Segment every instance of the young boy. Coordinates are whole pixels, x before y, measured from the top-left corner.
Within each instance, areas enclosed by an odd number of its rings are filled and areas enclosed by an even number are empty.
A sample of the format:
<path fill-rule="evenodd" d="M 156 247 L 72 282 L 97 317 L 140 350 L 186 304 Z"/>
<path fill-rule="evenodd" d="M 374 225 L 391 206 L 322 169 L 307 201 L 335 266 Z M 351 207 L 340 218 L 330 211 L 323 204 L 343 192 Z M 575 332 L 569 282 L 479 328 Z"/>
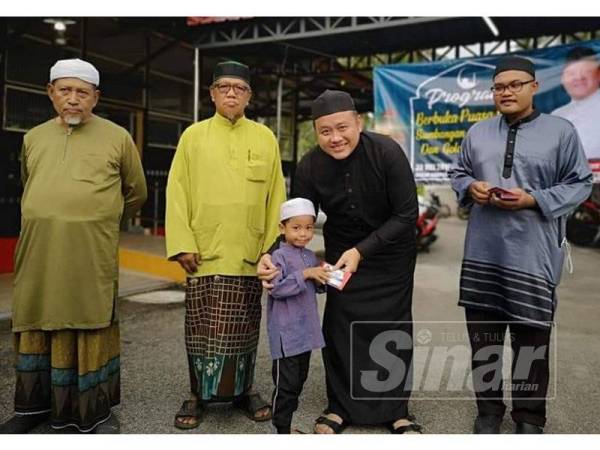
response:
<path fill-rule="evenodd" d="M 279 227 L 284 239 L 272 255 L 272 261 L 280 272 L 273 282 L 273 287 L 268 298 L 267 315 L 267 323 L 273 367 L 272 372 L 275 385 L 272 403 L 272 422 L 279 434 L 289 434 L 292 420 L 292 416 L 298 405 L 298 399 L 308 374 L 311 351 L 325 346 L 317 306 L 316 295 L 317 289 L 322 292 L 321 286 L 328 280 L 328 272 L 320 266 L 314 252 L 305 248 L 312 238 L 314 233 L 315 211 L 311 201 L 301 198 L 296 198 L 282 203 Z"/>

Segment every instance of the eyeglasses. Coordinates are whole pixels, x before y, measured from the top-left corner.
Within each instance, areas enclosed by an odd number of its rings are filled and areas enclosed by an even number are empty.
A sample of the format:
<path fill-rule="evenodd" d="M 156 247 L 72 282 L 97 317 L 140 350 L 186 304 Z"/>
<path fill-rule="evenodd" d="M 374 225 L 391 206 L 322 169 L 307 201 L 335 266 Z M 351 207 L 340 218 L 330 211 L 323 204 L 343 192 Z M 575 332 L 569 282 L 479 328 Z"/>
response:
<path fill-rule="evenodd" d="M 513 81 L 506 85 L 500 84 L 495 84 L 491 87 L 491 91 L 496 95 L 500 95 L 508 88 L 509 91 L 513 93 L 517 93 L 521 91 L 524 85 L 537 81 L 534 79 L 527 81 L 521 81 L 517 80 Z"/>
<path fill-rule="evenodd" d="M 218 91 L 218 92 L 222 94 L 227 94 L 232 88 L 236 95 L 241 95 L 245 94 L 250 91 L 249 87 L 244 85 L 234 84 L 223 83 L 221 84 L 215 84 L 214 86 Z"/>

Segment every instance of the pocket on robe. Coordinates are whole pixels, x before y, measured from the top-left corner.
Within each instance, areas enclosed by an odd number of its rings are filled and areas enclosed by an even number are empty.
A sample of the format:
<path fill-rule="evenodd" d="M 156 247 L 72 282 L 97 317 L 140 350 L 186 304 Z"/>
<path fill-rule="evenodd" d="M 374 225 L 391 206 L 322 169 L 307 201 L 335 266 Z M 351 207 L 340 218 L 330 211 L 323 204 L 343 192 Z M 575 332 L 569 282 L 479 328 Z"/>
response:
<path fill-rule="evenodd" d="M 85 155 L 81 156 L 78 156 L 72 161 L 70 170 L 72 178 L 77 181 L 93 183 L 101 182 L 106 176 L 108 163 L 102 156 L 96 156 Z"/>
<path fill-rule="evenodd" d="M 244 255 L 243 261 L 250 264 L 256 264 L 261 256 L 261 252 L 264 241 L 264 231 L 251 226 L 248 226 L 246 233 Z"/>
<path fill-rule="evenodd" d="M 247 180 L 257 182 L 265 182 L 268 174 L 268 167 L 266 163 L 254 161 L 250 161 L 246 166 L 246 176 Z"/>
<path fill-rule="evenodd" d="M 222 248 L 221 242 L 222 238 L 221 223 L 208 226 L 202 226 L 194 232 L 194 238 L 199 251 L 201 260 L 206 261 L 216 259 L 221 256 Z"/>
<path fill-rule="evenodd" d="M 267 180 L 269 172 L 268 167 L 265 163 L 249 161 L 245 168 L 245 199 L 247 205 L 265 205 L 266 203 L 268 188 Z"/>

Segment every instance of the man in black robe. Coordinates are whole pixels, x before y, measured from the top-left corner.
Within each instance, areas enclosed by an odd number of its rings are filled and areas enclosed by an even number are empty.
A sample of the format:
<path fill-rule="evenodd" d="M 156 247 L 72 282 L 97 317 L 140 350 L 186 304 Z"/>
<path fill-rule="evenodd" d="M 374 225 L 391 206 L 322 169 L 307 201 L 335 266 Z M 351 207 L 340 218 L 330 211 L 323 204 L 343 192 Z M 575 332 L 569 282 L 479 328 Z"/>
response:
<path fill-rule="evenodd" d="M 316 421 L 315 433 L 340 433 L 347 424 L 385 425 L 394 433 L 419 432 L 420 428 L 408 413 L 412 356 L 412 302 L 413 278 L 416 256 L 416 223 L 418 208 L 415 183 L 410 166 L 401 147 L 389 137 L 362 130 L 362 122 L 348 93 L 327 90 L 314 100 L 311 110 L 319 146 L 303 157 L 296 170 L 292 197 L 308 198 L 328 216 L 323 229 L 326 260 L 354 274 L 341 292 L 329 286 L 323 322 L 323 330 L 326 343 L 323 354 L 327 385 L 328 407 Z M 264 255 L 258 267 L 259 277 L 265 281 L 273 279 L 276 269 L 271 263 L 269 255 Z"/>

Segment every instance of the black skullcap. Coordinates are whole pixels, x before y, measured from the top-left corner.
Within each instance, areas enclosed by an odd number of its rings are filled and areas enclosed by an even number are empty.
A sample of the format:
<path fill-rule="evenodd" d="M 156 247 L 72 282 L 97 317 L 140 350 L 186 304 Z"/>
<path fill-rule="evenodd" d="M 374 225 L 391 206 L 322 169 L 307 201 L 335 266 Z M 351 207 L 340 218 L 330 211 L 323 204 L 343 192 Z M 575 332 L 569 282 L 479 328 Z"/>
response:
<path fill-rule="evenodd" d="M 347 92 L 336 90 L 326 90 L 321 94 L 312 102 L 311 107 L 312 119 L 315 120 L 320 117 L 343 111 L 356 111 L 353 99 Z"/>
<path fill-rule="evenodd" d="M 522 57 L 516 56 L 505 56 L 499 60 L 497 64 L 494 72 L 493 77 L 494 78 L 500 73 L 505 71 L 512 70 L 522 71 L 528 73 L 535 78 L 535 68 L 533 63 L 528 59 Z"/>
<path fill-rule="evenodd" d="M 241 63 L 234 61 L 226 61 L 217 64 L 214 70 L 213 77 L 213 82 L 214 82 L 223 77 L 228 77 L 237 78 L 241 79 L 250 84 L 250 72 L 249 67 Z"/>
<path fill-rule="evenodd" d="M 566 58 L 567 63 L 584 59 L 589 60 L 597 60 L 596 52 L 592 49 L 588 47 L 578 46 L 573 48 L 567 53 Z"/>

